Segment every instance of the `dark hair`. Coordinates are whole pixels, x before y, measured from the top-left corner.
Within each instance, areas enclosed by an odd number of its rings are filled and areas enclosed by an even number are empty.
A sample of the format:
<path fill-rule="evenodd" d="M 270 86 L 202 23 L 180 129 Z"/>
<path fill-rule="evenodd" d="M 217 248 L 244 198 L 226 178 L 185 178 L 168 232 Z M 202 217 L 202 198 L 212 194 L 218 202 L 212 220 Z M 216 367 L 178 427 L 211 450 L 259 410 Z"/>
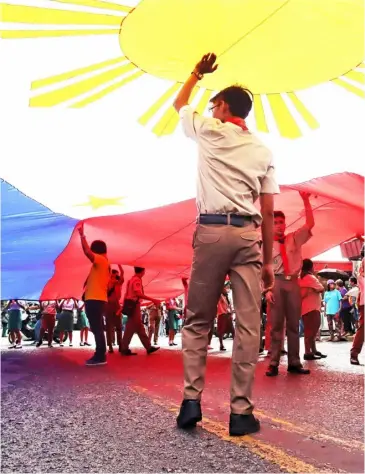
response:
<path fill-rule="evenodd" d="M 241 118 L 246 119 L 250 112 L 252 108 L 252 100 L 253 94 L 249 90 L 242 87 L 238 85 L 234 85 L 221 90 L 218 94 L 212 98 L 210 102 L 215 103 L 220 100 L 224 101 L 228 104 L 231 114 Z"/>
<path fill-rule="evenodd" d="M 274 211 L 274 218 L 283 218 L 285 221 L 285 215 L 282 211 L 278 210 L 279 211 Z"/>
<path fill-rule="evenodd" d="M 339 287 L 343 287 L 344 285 L 344 283 L 342 279 L 338 279 L 337 281 L 336 279 L 336 283 L 335 281 L 336 285 L 338 285 Z"/>
<path fill-rule="evenodd" d="M 114 269 L 112 269 L 111 274 L 114 275 L 118 275 L 119 274 L 118 270 Z"/>
<path fill-rule="evenodd" d="M 93 241 L 90 247 L 90 248 L 93 253 L 100 254 L 106 254 L 107 252 L 107 247 L 105 242 L 101 240 L 96 240 L 94 241 Z"/>
<path fill-rule="evenodd" d="M 143 272 L 144 270 L 145 272 L 145 268 L 141 267 L 134 267 L 134 270 L 136 274 L 139 274 Z"/>
<path fill-rule="evenodd" d="M 314 265 L 312 260 L 310 259 L 304 259 L 302 264 L 302 268 L 301 277 L 302 278 L 306 275 L 313 272 Z"/>
<path fill-rule="evenodd" d="M 355 284 L 359 283 L 358 282 L 356 277 L 352 276 L 351 278 L 350 276 L 350 282 L 354 283 Z"/>
<path fill-rule="evenodd" d="M 330 285 L 332 284 L 332 285 L 336 283 L 330 283 L 330 284 L 327 284 L 327 291 L 332 291 L 334 290 L 331 290 Z"/>

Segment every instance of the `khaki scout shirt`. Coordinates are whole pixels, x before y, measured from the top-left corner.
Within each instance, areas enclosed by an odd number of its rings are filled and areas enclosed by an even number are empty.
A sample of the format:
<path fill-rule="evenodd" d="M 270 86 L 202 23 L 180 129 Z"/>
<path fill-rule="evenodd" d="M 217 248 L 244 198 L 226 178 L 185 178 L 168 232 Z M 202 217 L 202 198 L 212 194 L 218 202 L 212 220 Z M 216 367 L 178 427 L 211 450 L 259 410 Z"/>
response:
<path fill-rule="evenodd" d="M 285 244 L 289 267 L 289 275 L 299 275 L 302 267 L 302 254 L 301 247 L 311 238 L 312 234 L 309 228 L 305 225 L 292 233 L 287 234 L 285 238 Z M 274 240 L 273 247 L 273 268 L 275 274 L 284 274 L 284 268 L 282 258 L 280 252 L 280 243 Z"/>
<path fill-rule="evenodd" d="M 184 133 L 197 142 L 199 151 L 197 186 L 197 205 L 199 213 L 224 214 L 233 213 L 248 216 L 252 216 L 257 225 L 261 224 L 262 218 L 260 213 L 254 204 L 260 194 L 276 194 L 280 192 L 275 176 L 272 154 L 255 135 L 230 122 L 224 123 L 217 119 L 202 117 L 189 106 L 184 106 L 179 110 Z"/>

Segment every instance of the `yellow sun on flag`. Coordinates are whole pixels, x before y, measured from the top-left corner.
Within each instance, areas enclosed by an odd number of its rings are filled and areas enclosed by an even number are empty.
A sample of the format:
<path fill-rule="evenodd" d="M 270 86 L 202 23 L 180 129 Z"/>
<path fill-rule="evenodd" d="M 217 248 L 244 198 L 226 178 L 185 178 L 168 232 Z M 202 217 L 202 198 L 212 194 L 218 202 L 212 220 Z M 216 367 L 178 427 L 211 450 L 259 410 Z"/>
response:
<path fill-rule="evenodd" d="M 121 49 L 121 55 L 101 62 L 33 81 L 30 88 L 37 93 L 30 100 L 30 107 L 49 107 L 71 101 L 71 107 L 80 108 L 91 104 L 145 74 L 173 81 L 173 85 L 149 107 L 139 120 L 142 125 L 148 125 L 160 110 L 171 103 L 197 60 L 206 52 L 216 52 L 220 67 L 216 73 L 205 77 L 193 91 L 199 113 L 204 112 L 213 93 L 233 83 L 242 83 L 254 93 L 254 114 L 257 130 L 269 132 L 267 116 L 270 109 L 282 137 L 296 138 L 302 135 L 297 118 L 314 130 L 320 124 L 297 95 L 298 91 L 329 82 L 363 98 L 365 97 L 364 51 L 364 1 L 358 0 L 143 0 L 134 8 L 110 1 L 96 0 L 49 0 L 49 8 L 19 5 L 0 4 L 3 23 L 27 24 L 28 28 L 1 30 L 0 35 L 4 39 L 27 38 L 45 38 L 54 36 L 115 35 Z M 173 133 L 178 123 L 178 117 L 171 105 L 154 126 L 152 131 L 159 136 Z M 84 7 L 85 11 L 75 11 L 55 8 L 57 3 Z M 51 85 L 57 87 L 50 91 L 45 88 Z M 92 77 L 86 76 L 90 71 L 95 73 Z"/>

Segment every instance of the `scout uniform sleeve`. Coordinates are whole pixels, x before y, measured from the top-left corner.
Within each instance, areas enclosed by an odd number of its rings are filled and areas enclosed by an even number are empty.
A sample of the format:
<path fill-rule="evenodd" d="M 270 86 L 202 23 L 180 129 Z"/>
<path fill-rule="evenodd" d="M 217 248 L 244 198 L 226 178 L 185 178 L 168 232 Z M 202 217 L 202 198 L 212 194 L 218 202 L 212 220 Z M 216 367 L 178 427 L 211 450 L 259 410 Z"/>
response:
<path fill-rule="evenodd" d="M 273 162 L 271 162 L 268 168 L 267 174 L 264 177 L 261 183 L 261 194 L 279 194 L 280 190 L 275 176 L 275 168 Z"/>
<path fill-rule="evenodd" d="M 296 246 L 300 247 L 303 245 L 312 237 L 312 233 L 310 229 L 305 225 L 304 225 L 293 233 L 293 236 Z"/>
<path fill-rule="evenodd" d="M 184 132 L 186 136 L 196 141 L 204 127 L 216 121 L 215 119 L 209 118 L 204 117 L 198 114 L 191 106 L 187 105 L 180 108 L 179 114 Z"/>

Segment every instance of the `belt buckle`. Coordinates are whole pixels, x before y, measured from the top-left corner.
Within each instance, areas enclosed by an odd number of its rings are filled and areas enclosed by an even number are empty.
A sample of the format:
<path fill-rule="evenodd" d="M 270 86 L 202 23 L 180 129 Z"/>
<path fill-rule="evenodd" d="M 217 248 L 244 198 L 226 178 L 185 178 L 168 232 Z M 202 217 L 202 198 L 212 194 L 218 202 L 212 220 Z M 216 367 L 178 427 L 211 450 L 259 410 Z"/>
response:
<path fill-rule="evenodd" d="M 292 278 L 290 275 L 285 275 L 285 280 L 290 281 Z"/>

